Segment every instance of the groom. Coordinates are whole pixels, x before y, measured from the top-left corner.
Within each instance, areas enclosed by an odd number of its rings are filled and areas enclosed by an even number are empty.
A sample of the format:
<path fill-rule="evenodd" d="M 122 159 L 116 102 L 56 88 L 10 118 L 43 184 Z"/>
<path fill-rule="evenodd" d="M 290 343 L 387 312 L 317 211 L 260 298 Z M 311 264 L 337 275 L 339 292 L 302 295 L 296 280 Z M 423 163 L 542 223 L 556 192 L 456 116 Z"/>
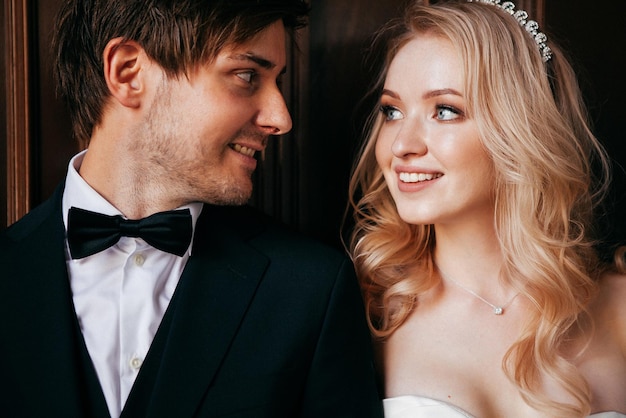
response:
<path fill-rule="evenodd" d="M 286 134 L 291 128 L 291 119 L 278 86 L 286 64 L 285 46 L 289 33 L 302 26 L 309 7 L 300 0 L 67 0 L 59 14 L 54 45 L 58 89 L 70 108 L 76 137 L 90 146 L 70 160 L 67 176 L 52 198 L 0 234 L 0 415 L 14 417 L 381 417 L 381 410 L 373 375 L 369 338 L 358 288 L 350 262 L 344 255 L 286 230 L 244 205 L 252 191 L 251 176 L 270 136 Z"/>

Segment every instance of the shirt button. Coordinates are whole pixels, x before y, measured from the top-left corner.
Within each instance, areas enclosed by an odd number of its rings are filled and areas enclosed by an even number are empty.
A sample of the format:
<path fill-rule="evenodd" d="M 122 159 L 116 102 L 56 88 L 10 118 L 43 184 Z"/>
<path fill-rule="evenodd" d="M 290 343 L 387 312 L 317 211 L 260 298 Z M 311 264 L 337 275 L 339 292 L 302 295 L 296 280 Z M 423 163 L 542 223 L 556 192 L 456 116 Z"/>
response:
<path fill-rule="evenodd" d="M 130 366 L 133 370 L 137 370 L 141 367 L 142 363 L 142 359 L 137 357 L 135 357 L 130 360 Z"/>
<path fill-rule="evenodd" d="M 136 254 L 134 257 L 134 261 L 135 265 L 140 267 L 143 265 L 145 261 L 145 256 L 144 258 L 143 254 Z"/>

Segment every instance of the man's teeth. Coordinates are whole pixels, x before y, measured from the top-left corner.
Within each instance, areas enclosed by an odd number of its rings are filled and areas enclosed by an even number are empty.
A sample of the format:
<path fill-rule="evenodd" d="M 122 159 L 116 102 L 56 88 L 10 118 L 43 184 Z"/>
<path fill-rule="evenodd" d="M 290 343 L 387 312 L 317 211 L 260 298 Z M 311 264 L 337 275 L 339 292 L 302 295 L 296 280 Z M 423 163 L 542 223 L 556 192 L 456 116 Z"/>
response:
<path fill-rule="evenodd" d="M 410 173 L 406 172 L 402 172 L 398 175 L 401 181 L 407 183 L 414 183 L 432 180 L 440 177 L 443 175 L 440 173 L 435 174 L 429 173 L 416 173 L 414 172 Z"/>
<path fill-rule="evenodd" d="M 255 150 L 238 144 L 234 144 L 231 148 L 238 152 L 249 157 L 253 157 L 255 153 Z"/>

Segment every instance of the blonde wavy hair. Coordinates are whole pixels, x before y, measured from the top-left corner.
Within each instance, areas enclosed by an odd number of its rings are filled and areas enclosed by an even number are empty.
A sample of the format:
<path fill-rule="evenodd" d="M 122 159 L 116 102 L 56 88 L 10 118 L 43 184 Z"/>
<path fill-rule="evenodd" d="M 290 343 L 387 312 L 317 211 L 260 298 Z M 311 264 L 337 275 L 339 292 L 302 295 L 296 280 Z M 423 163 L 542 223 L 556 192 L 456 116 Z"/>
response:
<path fill-rule="evenodd" d="M 495 226 L 504 256 L 503 277 L 533 304 L 525 329 L 503 358 L 503 370 L 517 386 L 527 403 L 554 416 L 586 416 L 590 410 L 590 391 L 582 376 L 563 354 L 568 335 L 591 320 L 586 309 L 597 293 L 597 281 L 605 268 L 596 255 L 592 231 L 593 210 L 606 191 L 610 175 L 609 159 L 591 130 L 574 72 L 560 48 L 549 40 L 553 54 L 550 62 L 544 63 L 536 43 L 514 18 L 493 5 L 450 1 L 428 6 L 416 1 L 408 7 L 403 19 L 391 22 L 378 36 L 388 40 L 386 58 L 375 89 L 381 90 L 391 60 L 408 41 L 425 34 L 434 34 L 450 40 L 462 58 L 468 115 L 477 122 L 482 142 L 492 159 L 495 170 Z M 375 157 L 375 146 L 383 118 L 377 108 L 371 116 L 366 140 L 354 168 L 350 184 L 350 207 L 355 223 L 349 245 L 365 298 L 371 330 L 376 337 L 385 339 L 403 323 L 419 301 L 420 294 L 440 283 L 433 262 L 435 232 L 431 225 L 409 225 L 400 219 Z M 560 403 L 549 398 L 540 391 L 540 376 L 550 376 L 576 400 L 576 405 Z"/>

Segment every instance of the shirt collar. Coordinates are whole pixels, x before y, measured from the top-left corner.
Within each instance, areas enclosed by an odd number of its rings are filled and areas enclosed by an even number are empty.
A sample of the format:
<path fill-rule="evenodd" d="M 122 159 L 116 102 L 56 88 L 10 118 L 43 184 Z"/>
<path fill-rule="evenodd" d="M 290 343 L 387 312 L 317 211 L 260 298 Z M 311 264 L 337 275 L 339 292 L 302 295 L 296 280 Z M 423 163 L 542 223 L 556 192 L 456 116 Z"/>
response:
<path fill-rule="evenodd" d="M 84 150 L 73 157 L 69 162 L 62 202 L 63 220 L 66 232 L 69 208 L 75 207 L 112 216 L 117 215 L 124 216 L 120 211 L 97 192 L 80 176 L 79 170 L 87 150 Z M 198 202 L 194 202 L 175 209 L 189 209 L 192 217 L 193 234 L 195 235 L 195 226 L 204 204 Z M 190 255 L 193 245 L 193 235 L 192 242 L 189 248 Z"/>

